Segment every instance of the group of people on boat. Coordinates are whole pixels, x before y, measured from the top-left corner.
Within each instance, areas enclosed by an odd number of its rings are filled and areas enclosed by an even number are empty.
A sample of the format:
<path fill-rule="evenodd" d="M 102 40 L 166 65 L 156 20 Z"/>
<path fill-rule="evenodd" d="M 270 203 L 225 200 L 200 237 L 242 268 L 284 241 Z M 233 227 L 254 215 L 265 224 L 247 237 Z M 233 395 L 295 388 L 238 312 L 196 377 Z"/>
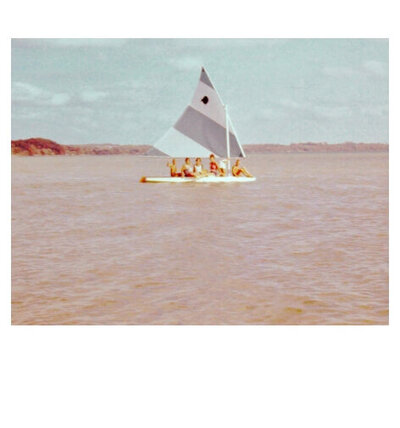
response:
<path fill-rule="evenodd" d="M 190 158 L 186 158 L 179 172 L 176 164 L 176 160 L 172 159 L 167 165 L 170 169 L 170 173 L 171 177 L 189 177 L 198 178 L 212 175 L 222 177 L 227 175 L 226 160 L 222 160 L 218 163 L 216 162 L 214 154 L 209 155 L 209 170 L 205 169 L 200 158 L 196 158 L 193 165 Z M 232 168 L 232 175 L 235 177 L 244 176 L 249 177 L 253 177 L 246 169 L 246 168 L 240 165 L 240 161 L 238 158 Z"/>

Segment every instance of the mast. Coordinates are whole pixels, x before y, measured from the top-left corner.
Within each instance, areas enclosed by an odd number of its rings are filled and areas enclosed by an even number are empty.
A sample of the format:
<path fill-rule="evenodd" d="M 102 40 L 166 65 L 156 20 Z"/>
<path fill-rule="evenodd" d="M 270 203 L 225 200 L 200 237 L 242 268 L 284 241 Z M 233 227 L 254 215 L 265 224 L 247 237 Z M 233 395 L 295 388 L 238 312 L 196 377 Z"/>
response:
<path fill-rule="evenodd" d="M 228 114 L 227 109 L 227 105 L 223 104 L 222 98 L 221 97 L 211 79 L 206 70 L 204 66 L 202 68 L 207 75 L 208 78 L 212 84 L 215 91 L 217 95 L 224 107 L 226 115 L 226 127 L 228 130 L 228 121 L 230 125 L 230 128 L 235 135 L 237 143 L 244 158 L 246 158 L 246 156 L 243 148 L 239 140 L 238 136 L 231 120 Z M 230 154 L 230 147 L 231 146 L 227 147 L 228 158 L 230 157 L 229 152 Z M 229 133 L 227 133 L 227 145 L 229 141 Z M 230 159 L 228 159 L 228 163 L 230 164 Z"/>
<path fill-rule="evenodd" d="M 224 105 L 225 112 L 226 130 L 226 135 L 227 155 L 227 176 L 230 176 L 231 174 L 230 161 L 230 149 L 229 130 L 229 125 L 228 110 L 228 106 L 226 105 Z"/>

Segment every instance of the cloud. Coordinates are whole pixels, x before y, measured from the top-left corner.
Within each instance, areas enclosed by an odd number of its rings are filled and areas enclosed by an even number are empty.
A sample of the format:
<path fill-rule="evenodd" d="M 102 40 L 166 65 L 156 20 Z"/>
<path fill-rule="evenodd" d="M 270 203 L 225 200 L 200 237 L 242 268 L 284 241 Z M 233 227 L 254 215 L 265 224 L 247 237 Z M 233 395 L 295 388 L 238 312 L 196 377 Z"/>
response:
<path fill-rule="evenodd" d="M 279 103 L 281 106 L 287 109 L 293 109 L 295 110 L 300 109 L 304 107 L 303 105 L 291 99 L 285 98 L 287 99 L 282 99 Z"/>
<path fill-rule="evenodd" d="M 24 109 L 23 109 L 19 111 L 17 115 L 16 115 L 18 119 L 31 120 L 37 120 L 43 117 L 45 117 L 44 116 L 43 112 L 33 111 L 27 111 Z"/>
<path fill-rule="evenodd" d="M 112 91 L 131 91 L 144 88 L 150 84 L 146 84 L 138 80 L 128 79 L 130 80 L 115 81 L 110 84 L 103 87 L 105 88 Z"/>
<path fill-rule="evenodd" d="M 184 56 L 186 57 L 182 57 L 175 60 L 170 60 L 170 64 L 172 65 L 176 68 L 180 70 L 186 71 L 187 70 L 199 69 L 204 65 L 204 61 L 201 57 L 191 56 Z"/>
<path fill-rule="evenodd" d="M 323 68 L 322 72 L 326 75 L 331 77 L 356 78 L 361 76 L 367 74 L 378 77 L 386 77 L 388 73 L 388 64 L 384 62 L 375 60 L 366 60 L 361 65 L 353 67 L 345 66 L 327 66 Z"/>
<path fill-rule="evenodd" d="M 91 38 L 85 39 L 71 38 L 66 39 L 52 39 L 51 42 L 54 46 L 58 46 L 63 47 L 63 46 L 70 47 L 119 47 L 125 44 L 127 41 L 126 39 L 108 38 Z"/>
<path fill-rule="evenodd" d="M 355 112 L 351 106 L 343 105 L 336 105 L 316 104 L 310 101 L 299 101 L 289 98 L 282 99 L 273 106 L 262 109 L 262 116 L 267 119 L 286 118 L 286 119 L 295 117 L 302 120 L 337 119 L 350 117 Z"/>
<path fill-rule="evenodd" d="M 51 99 L 51 104 L 55 105 L 56 106 L 63 105 L 68 103 L 71 97 L 66 93 L 56 93 L 58 94 L 54 94 Z"/>
<path fill-rule="evenodd" d="M 108 93 L 101 91 L 89 90 L 85 90 L 80 94 L 80 98 L 82 101 L 92 103 L 90 102 L 95 102 L 107 97 Z"/>
<path fill-rule="evenodd" d="M 362 106 L 360 110 L 363 115 L 373 116 L 378 117 L 388 117 L 388 106 L 386 105 L 371 105 L 369 106 Z"/>
<path fill-rule="evenodd" d="M 29 83 L 17 81 L 12 83 L 12 102 L 20 105 L 33 106 L 59 106 L 67 104 L 71 98 L 69 94 L 65 93 L 53 93 L 44 89 Z"/>
<path fill-rule="evenodd" d="M 380 61 L 372 60 L 368 60 L 363 63 L 363 68 L 369 73 L 379 77 L 386 77 L 388 73 L 388 64 Z"/>
<path fill-rule="evenodd" d="M 30 101 L 39 99 L 45 95 L 45 91 L 42 89 L 34 85 L 28 83 L 16 81 L 12 83 L 12 99 L 18 101 Z"/>
<path fill-rule="evenodd" d="M 258 113 L 258 116 L 262 119 L 273 120 L 282 119 L 280 118 L 286 117 L 286 114 L 282 114 L 282 110 L 270 107 L 269 107 L 261 109 Z"/>
<path fill-rule="evenodd" d="M 96 48 L 101 47 L 116 47 L 118 48 L 126 44 L 129 39 L 99 38 L 90 38 L 84 39 L 80 38 L 52 39 L 48 38 L 40 39 L 33 39 L 12 39 L 12 46 L 17 48 L 54 47 L 70 47 L 74 48 L 87 47 L 92 47 Z"/>
<path fill-rule="evenodd" d="M 321 106 L 314 106 L 309 109 L 313 114 L 314 116 L 323 118 L 332 119 L 337 119 L 349 117 L 353 114 L 352 108 L 347 106 L 325 106 L 319 105 Z"/>
<path fill-rule="evenodd" d="M 357 69 L 346 66 L 327 66 L 323 67 L 322 71 L 325 75 L 333 77 L 351 77 L 355 76 L 360 73 Z"/>

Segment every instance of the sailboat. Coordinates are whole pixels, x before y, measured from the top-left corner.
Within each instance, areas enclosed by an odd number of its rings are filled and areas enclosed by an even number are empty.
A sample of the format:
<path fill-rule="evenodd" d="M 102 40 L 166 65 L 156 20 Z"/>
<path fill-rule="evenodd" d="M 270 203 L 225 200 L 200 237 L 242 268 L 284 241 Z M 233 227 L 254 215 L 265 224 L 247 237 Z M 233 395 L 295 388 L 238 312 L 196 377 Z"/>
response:
<path fill-rule="evenodd" d="M 253 177 L 236 177 L 231 175 L 230 161 L 231 157 L 239 158 L 245 157 L 245 153 L 234 129 L 228 113 L 228 107 L 222 101 L 206 70 L 202 67 L 198 84 L 191 102 L 176 122 L 166 133 L 146 154 L 152 156 L 167 156 L 175 158 L 181 158 L 192 157 L 207 158 L 212 154 L 218 157 L 227 159 L 227 175 L 219 177 L 212 174 L 198 178 L 186 177 L 142 177 L 140 182 L 157 183 L 175 182 L 180 183 L 188 182 L 205 183 L 251 182 L 257 179 Z"/>

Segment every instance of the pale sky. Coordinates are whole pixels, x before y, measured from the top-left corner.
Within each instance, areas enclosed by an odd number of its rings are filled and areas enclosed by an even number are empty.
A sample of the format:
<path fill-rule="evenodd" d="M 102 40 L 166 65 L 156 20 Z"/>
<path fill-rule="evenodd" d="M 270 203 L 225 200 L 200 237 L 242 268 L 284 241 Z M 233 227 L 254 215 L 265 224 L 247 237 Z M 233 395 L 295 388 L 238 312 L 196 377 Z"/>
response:
<path fill-rule="evenodd" d="M 223 101 L 229 105 L 230 116 L 242 144 L 261 143 L 329 142 L 388 142 L 388 39 L 13 39 L 12 44 L 12 139 L 35 137 L 49 138 L 62 144 L 109 143 L 122 144 L 153 144 L 172 126 L 191 99 L 200 74 L 201 66 L 205 66 Z"/>

